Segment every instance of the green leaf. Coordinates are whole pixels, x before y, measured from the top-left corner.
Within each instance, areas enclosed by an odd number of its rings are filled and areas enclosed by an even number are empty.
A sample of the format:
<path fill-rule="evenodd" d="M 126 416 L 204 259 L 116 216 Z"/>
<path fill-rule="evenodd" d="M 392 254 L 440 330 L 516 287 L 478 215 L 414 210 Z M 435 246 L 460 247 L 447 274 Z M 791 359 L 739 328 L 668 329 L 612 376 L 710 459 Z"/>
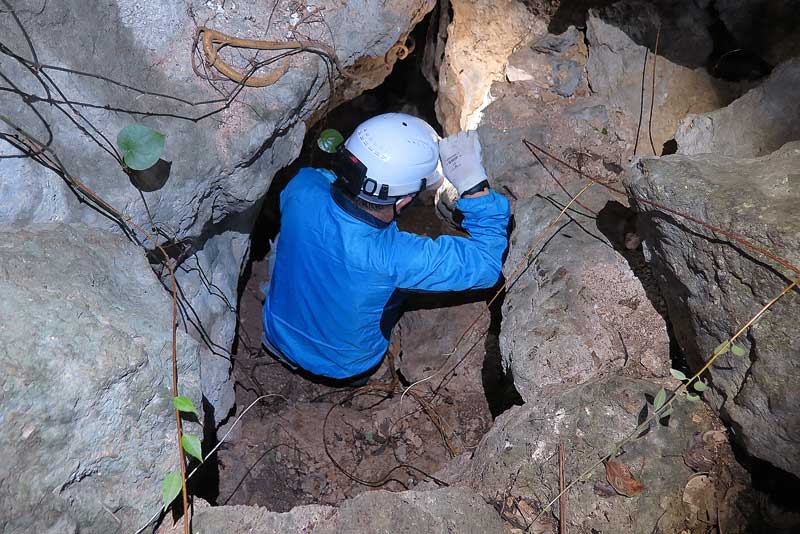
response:
<path fill-rule="evenodd" d="M 169 506 L 182 490 L 182 483 L 180 473 L 177 471 L 173 471 L 166 475 L 162 482 L 162 500 L 164 507 L 165 512 Z"/>
<path fill-rule="evenodd" d="M 731 350 L 732 354 L 738 357 L 742 357 L 746 355 L 747 354 L 747 350 L 743 347 L 739 345 L 734 344 L 731 346 Z"/>
<path fill-rule="evenodd" d="M 181 441 L 183 449 L 189 454 L 202 462 L 203 460 L 202 453 L 202 449 L 200 440 L 196 436 L 189 434 L 183 434 Z"/>
<path fill-rule="evenodd" d="M 686 396 L 689 401 L 695 402 L 700 400 L 700 398 L 697 394 L 691 393 L 687 393 L 687 395 Z"/>
<path fill-rule="evenodd" d="M 325 152 L 333 154 L 344 141 L 344 139 L 341 133 L 334 129 L 325 129 L 320 135 L 317 142 L 319 148 Z"/>
<path fill-rule="evenodd" d="M 686 375 L 681 371 L 679 370 L 674 369 L 670 369 L 670 372 L 673 377 L 679 380 L 683 381 L 687 379 Z"/>
<path fill-rule="evenodd" d="M 182 412 L 193 413 L 199 417 L 199 414 L 194 406 L 192 402 L 188 397 L 182 396 L 173 397 L 173 404 L 176 409 Z"/>
<path fill-rule="evenodd" d="M 661 388 L 656 395 L 654 399 L 653 406 L 654 410 L 657 411 L 663 406 L 666 400 L 667 393 L 665 389 Z"/>
<path fill-rule="evenodd" d="M 714 350 L 714 354 L 722 354 L 727 353 L 730 349 L 730 345 L 728 341 L 726 341 L 718 345 Z"/>
<path fill-rule="evenodd" d="M 703 382 L 699 380 L 693 383 L 693 388 L 698 392 L 702 392 L 707 390 L 708 386 Z"/>
<path fill-rule="evenodd" d="M 166 135 L 148 127 L 138 124 L 130 124 L 120 131 L 117 137 L 117 144 L 122 152 L 125 165 L 134 170 L 144 170 L 153 166 L 160 158 L 164 151 Z"/>

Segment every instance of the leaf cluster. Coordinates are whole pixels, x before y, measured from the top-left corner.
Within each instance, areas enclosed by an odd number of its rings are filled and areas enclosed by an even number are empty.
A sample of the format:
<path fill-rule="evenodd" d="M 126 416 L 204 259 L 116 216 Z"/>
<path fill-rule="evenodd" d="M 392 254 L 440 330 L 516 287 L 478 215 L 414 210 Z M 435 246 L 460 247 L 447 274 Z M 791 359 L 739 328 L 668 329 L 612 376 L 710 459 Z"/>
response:
<path fill-rule="evenodd" d="M 180 471 L 176 470 L 167 474 L 162 482 L 162 500 L 165 511 L 176 497 L 180 494 L 182 487 L 182 481 Z M 202 463 L 204 460 L 202 454 L 202 447 L 200 439 L 196 436 L 184 433 L 181 437 L 181 445 L 186 453 L 196 458 Z M 200 417 L 190 398 L 183 396 L 178 396 L 173 398 L 173 405 L 175 409 L 182 413 L 190 413 Z"/>

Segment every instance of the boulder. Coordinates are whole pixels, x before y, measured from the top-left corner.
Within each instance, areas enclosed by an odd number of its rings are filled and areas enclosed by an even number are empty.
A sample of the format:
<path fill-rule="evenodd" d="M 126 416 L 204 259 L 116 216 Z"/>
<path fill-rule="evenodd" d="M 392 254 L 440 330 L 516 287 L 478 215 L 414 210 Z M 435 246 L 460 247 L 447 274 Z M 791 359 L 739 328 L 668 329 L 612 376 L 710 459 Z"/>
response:
<path fill-rule="evenodd" d="M 524 531 L 551 534 L 557 533 L 558 505 L 542 510 L 559 493 L 559 444 L 563 442 L 565 450 L 565 484 L 577 479 L 604 455 L 612 452 L 636 428 L 640 411 L 658 390 L 658 385 L 644 381 L 616 376 L 556 390 L 547 399 L 512 408 L 497 418 L 493 427 L 469 458 L 462 456 L 437 475 L 455 486 L 472 488 L 494 503 L 510 524 Z M 585 479 L 578 481 L 566 496 L 566 531 L 585 534 L 604 532 L 642 534 L 702 530 L 708 522 L 721 522 L 725 532 L 745 533 L 751 525 L 738 511 L 754 497 L 742 486 L 748 477 L 735 462 L 729 468 L 725 462 L 733 458 L 724 433 L 715 429 L 718 420 L 704 404 L 677 399 L 667 426 L 654 423 L 647 434 L 624 445 L 614 457 L 615 467 L 624 466 L 630 473 L 626 476 L 609 475 L 602 464 L 595 467 Z M 707 459 L 703 468 L 713 473 L 713 482 L 706 487 L 708 492 L 719 496 L 719 505 L 713 506 L 692 498 L 693 509 L 683 501 L 685 489 L 694 472 L 685 461 L 698 455 Z"/>
<path fill-rule="evenodd" d="M 698 370 L 710 357 L 717 346 L 731 336 L 797 275 L 731 239 L 641 202 L 635 202 L 640 211 L 639 226 L 647 256 L 664 295 L 677 340 L 686 355 L 691 370 Z M 800 202 L 800 142 L 790 143 L 766 157 L 745 159 L 714 155 L 674 155 L 659 159 L 643 158 L 626 178 L 630 195 L 662 204 L 743 237 L 798 266 L 800 262 L 800 214 L 796 208 Z M 795 328 L 800 318 L 797 290 L 781 299 L 737 341 L 748 353 L 742 358 L 729 353 L 721 356 L 706 374 L 713 388 L 709 400 L 733 426 L 737 438 L 749 453 L 800 477 L 800 398 L 796 386 L 800 377 L 799 348 Z"/>
<path fill-rule="evenodd" d="M 788 142 L 800 139 L 800 102 L 796 96 L 797 88 L 800 83 L 800 57 L 787 61 L 774 69 L 772 73 L 762 84 L 748 92 L 722 109 L 701 114 L 690 114 L 680 123 L 675 137 L 678 147 L 678 153 L 690 155 L 710 153 L 736 157 L 751 158 L 770 154 Z"/>
<path fill-rule="evenodd" d="M 462 488 L 445 488 L 433 491 L 408 491 L 397 493 L 382 491 L 369 491 L 344 502 L 337 508 L 322 506 L 301 506 L 285 513 L 275 513 L 259 507 L 231 506 L 204 508 L 195 515 L 193 528 L 195 533 L 218 532 L 246 532 L 254 534 L 289 534 L 293 533 L 328 534 L 442 534 L 454 532 L 469 534 L 500 534 L 504 532 L 503 525 L 495 510 L 472 491 Z"/>
<path fill-rule="evenodd" d="M 68 169 L 108 202 L 183 251 L 180 259 L 191 258 L 177 276 L 185 289 L 181 312 L 187 330 L 202 344 L 203 389 L 218 422 L 227 417 L 233 402 L 229 352 L 234 334 L 238 272 L 247 255 L 249 234 L 273 175 L 299 154 L 307 123 L 313 122 L 324 108 L 380 84 L 398 57 L 389 52 L 434 5 L 434 0 L 405 0 L 353 2 L 303 8 L 282 5 L 273 10 L 261 3 L 233 2 L 105 2 L 101 7 L 86 9 L 85 2 L 70 0 L 28 10 L 23 2 L 10 2 L 17 17 L 0 16 L 3 45 L 22 58 L 43 64 L 50 81 L 47 90 L 24 64 L 4 56 L 4 75 L 31 98 L 0 91 L 2 113 L 35 138 L 47 141 Z M 211 81 L 192 72 L 193 55 L 200 72 L 205 73 L 201 52 L 191 48 L 200 25 L 240 38 L 283 40 L 314 39 L 332 47 L 346 77 L 323 54 L 301 53 L 288 57 L 289 69 L 275 84 L 265 88 L 247 87 L 237 93 L 237 84 L 213 72 Z M 53 221 L 80 222 L 119 233 L 117 225 L 85 205 L 51 171 L 29 159 L 1 159 L 0 164 L 0 223 L 17 224 Z M 114 157 L 116 136 L 127 124 L 140 123 L 167 134 L 162 174 L 137 189 Z M 272 53 L 227 47 L 219 54 L 235 67 L 246 72 L 252 59 L 264 60 Z M 258 76 L 278 69 L 274 63 L 259 70 Z M 17 153 L 2 142 L 1 154 Z M 238 96 L 228 105 L 226 100 L 233 92 Z"/>
<path fill-rule="evenodd" d="M 492 81 L 504 79 L 506 61 L 516 46 L 530 40 L 533 36 L 546 34 L 545 21 L 523 3 L 517 0 L 455 0 L 450 2 L 453 15 L 448 30 L 444 57 L 440 65 L 436 112 L 445 134 L 455 133 L 463 129 L 473 129 L 480 121 L 480 112 L 493 100 L 490 91 Z"/>
<path fill-rule="evenodd" d="M 701 113 L 717 109 L 731 102 L 739 93 L 739 86 L 711 77 L 703 68 L 712 50 L 712 43 L 706 13 L 693 2 L 670 2 L 659 4 L 635 0 L 626 0 L 601 9 L 589 11 L 586 33 L 589 51 L 587 67 L 589 82 L 592 91 L 605 99 L 610 108 L 624 115 L 622 127 L 617 134 L 629 141 L 631 152 L 639 132 L 638 153 L 653 153 L 647 132 L 651 132 L 656 155 L 661 155 L 665 142 L 673 137 L 679 122 L 688 113 Z M 651 84 L 653 68 L 657 69 L 652 121 L 649 120 L 652 95 Z M 661 28 L 657 58 L 653 53 L 659 26 Z"/>
<path fill-rule="evenodd" d="M 596 227 L 594 220 L 577 209 L 559 222 L 545 237 L 537 251 L 527 262 L 523 261 L 530 248 L 539 240 L 561 209 L 557 201 L 540 196 L 517 202 L 515 216 L 516 223 L 504 272 L 511 281 L 504 302 L 500 346 L 504 362 L 513 374 L 515 386 L 526 402 L 539 404 L 566 387 L 586 382 L 611 373 L 624 374 L 637 377 L 665 377 L 669 370 L 669 344 L 664 320 L 654 308 L 642 284 L 625 259 Z M 517 279 L 509 278 L 520 263 L 525 267 Z"/>
<path fill-rule="evenodd" d="M 0 226 L 0 360 L 0 447 L 5 454 L 0 471 L 0 527 L 4 532 L 101 533 L 137 530 L 161 505 L 161 479 L 177 466 L 174 412 L 172 406 L 171 320 L 173 302 L 150 268 L 142 250 L 120 236 L 78 224 L 38 224 L 23 228 Z M 177 344 L 180 394 L 190 397 L 200 410 L 198 343 L 179 330 Z M 202 437 L 200 426 L 187 421 L 185 431 Z"/>
<path fill-rule="evenodd" d="M 572 25 L 561 35 L 548 34 L 531 44 L 516 51 L 509 59 L 506 68 L 506 77 L 510 82 L 531 80 L 540 88 L 550 88 L 560 96 L 568 97 L 574 94 L 584 77 L 583 72 L 587 56 L 586 47 L 583 41 L 583 34 Z"/>

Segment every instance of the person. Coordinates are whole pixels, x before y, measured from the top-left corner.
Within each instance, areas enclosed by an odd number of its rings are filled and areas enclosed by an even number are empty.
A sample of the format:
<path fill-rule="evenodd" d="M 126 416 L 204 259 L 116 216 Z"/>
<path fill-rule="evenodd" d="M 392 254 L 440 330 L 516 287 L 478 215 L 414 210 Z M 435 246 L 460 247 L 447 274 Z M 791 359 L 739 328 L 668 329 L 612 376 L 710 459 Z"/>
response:
<path fill-rule="evenodd" d="M 302 168 L 280 194 L 281 230 L 275 248 L 271 279 L 263 307 L 263 345 L 268 352 L 296 371 L 325 382 L 346 385 L 362 385 L 377 370 L 389 346 L 392 330 L 400 315 L 405 291 L 446 292 L 492 287 L 498 282 L 508 241 L 509 201 L 490 188 L 482 162 L 477 132 L 461 132 L 440 140 L 434 129 L 423 120 L 406 114 L 392 113 L 376 116 L 361 124 L 336 153 L 330 169 Z M 398 230 L 396 220 L 418 193 L 441 183 L 442 173 L 460 193 L 457 207 L 463 214 L 462 225 L 470 237 L 443 236 L 433 239 Z"/>

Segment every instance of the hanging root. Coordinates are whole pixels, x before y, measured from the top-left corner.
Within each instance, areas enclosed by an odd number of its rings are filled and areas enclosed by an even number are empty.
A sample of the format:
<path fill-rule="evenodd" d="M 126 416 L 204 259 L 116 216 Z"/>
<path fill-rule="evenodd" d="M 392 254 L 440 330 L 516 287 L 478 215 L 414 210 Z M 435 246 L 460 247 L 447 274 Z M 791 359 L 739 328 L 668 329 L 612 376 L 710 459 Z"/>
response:
<path fill-rule="evenodd" d="M 238 38 L 202 26 L 197 29 L 194 40 L 193 51 L 200 43 L 206 68 L 212 68 L 234 82 L 251 87 L 266 87 L 274 84 L 284 76 L 289 68 L 289 58 L 284 58 L 279 67 L 265 75 L 255 76 L 251 72 L 247 74 L 238 71 L 222 59 L 219 54 L 220 50 L 225 47 L 234 47 L 261 50 L 306 51 L 318 54 L 332 62 L 343 76 L 349 77 L 340 63 L 332 47 L 324 43 L 310 40 L 281 41 L 261 40 Z M 193 53 L 192 58 L 192 64 L 194 72 L 201 76 L 195 63 L 195 58 Z"/>
<path fill-rule="evenodd" d="M 400 60 L 406 59 L 415 49 L 415 41 L 413 37 L 409 35 L 399 41 L 388 50 L 385 56 L 385 60 L 387 67 L 391 67 L 390 58 L 393 56 Z"/>

